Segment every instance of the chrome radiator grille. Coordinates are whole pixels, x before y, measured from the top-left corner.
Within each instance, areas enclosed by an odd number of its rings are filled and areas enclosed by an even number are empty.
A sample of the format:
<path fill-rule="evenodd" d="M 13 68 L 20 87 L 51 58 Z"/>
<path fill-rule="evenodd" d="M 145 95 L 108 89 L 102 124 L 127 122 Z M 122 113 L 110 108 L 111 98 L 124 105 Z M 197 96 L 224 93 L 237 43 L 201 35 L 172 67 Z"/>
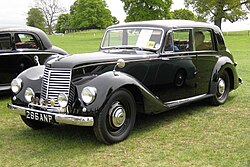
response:
<path fill-rule="evenodd" d="M 58 94 L 63 93 L 69 96 L 70 91 L 71 75 L 71 69 L 55 68 L 50 68 L 46 67 L 44 71 L 43 81 L 42 82 L 41 95 L 41 99 L 46 100 L 49 102 L 48 107 L 59 107 L 59 105 L 57 101 L 57 98 Z M 55 102 L 54 106 L 51 106 L 51 100 L 54 100 Z"/>

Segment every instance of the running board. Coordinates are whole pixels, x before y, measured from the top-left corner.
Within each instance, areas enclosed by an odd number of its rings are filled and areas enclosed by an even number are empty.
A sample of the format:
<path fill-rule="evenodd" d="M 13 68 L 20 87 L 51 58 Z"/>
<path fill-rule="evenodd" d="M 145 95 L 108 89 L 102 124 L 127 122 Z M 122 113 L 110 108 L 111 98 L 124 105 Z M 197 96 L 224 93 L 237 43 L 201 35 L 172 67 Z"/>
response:
<path fill-rule="evenodd" d="M 214 96 L 211 94 L 207 95 L 209 94 L 204 94 L 200 95 L 184 99 L 174 101 L 166 102 L 163 104 L 167 106 L 167 108 L 174 108 L 181 105 L 197 101 L 210 97 Z"/>

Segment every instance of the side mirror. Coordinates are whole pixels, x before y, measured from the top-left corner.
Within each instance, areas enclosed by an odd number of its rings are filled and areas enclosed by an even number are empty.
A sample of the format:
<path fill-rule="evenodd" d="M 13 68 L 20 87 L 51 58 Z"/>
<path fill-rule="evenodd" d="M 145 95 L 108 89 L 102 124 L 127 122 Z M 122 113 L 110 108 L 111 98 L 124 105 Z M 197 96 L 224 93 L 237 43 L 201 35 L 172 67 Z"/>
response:
<path fill-rule="evenodd" d="M 126 64 L 124 60 L 122 59 L 118 59 L 117 63 L 114 68 L 113 71 L 114 75 L 117 76 L 116 72 L 116 68 L 119 67 L 120 68 L 124 68 Z"/>

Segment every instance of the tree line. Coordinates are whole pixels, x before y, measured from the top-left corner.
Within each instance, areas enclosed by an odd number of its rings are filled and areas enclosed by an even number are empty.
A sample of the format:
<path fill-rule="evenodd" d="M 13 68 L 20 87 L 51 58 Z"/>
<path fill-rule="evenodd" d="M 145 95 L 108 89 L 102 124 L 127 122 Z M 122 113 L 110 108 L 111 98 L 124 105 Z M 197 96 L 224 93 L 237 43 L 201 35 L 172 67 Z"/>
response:
<path fill-rule="evenodd" d="M 173 0 L 121 0 L 124 5 L 124 10 L 127 16 L 125 22 L 148 20 L 177 19 L 193 20 L 206 21 L 210 21 L 221 28 L 221 24 L 223 20 L 228 20 L 231 22 L 247 19 L 247 15 L 250 9 L 250 0 L 184 0 L 186 8 L 170 11 Z M 35 7 L 32 7 L 28 12 L 27 25 L 37 27 L 46 31 L 50 34 L 55 30 L 61 33 L 90 29 L 103 29 L 113 24 L 118 24 L 119 22 L 116 17 L 112 16 L 105 0 L 77 0 L 71 5 L 69 13 L 65 13 L 65 8 L 61 7 L 58 0 L 36 0 Z M 190 6 L 196 14 L 189 10 L 188 9 Z"/>

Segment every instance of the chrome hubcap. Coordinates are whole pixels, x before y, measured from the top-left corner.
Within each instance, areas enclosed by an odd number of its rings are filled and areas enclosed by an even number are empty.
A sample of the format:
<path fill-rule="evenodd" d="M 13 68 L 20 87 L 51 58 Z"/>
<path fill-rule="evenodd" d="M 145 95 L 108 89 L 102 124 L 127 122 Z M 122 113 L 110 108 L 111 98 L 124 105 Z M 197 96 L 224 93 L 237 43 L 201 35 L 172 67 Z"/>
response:
<path fill-rule="evenodd" d="M 120 103 L 121 102 L 118 102 L 114 103 L 109 111 L 110 119 L 110 123 L 113 127 L 117 128 L 121 127 L 124 123 L 126 119 L 126 112 L 124 108 Z"/>
<path fill-rule="evenodd" d="M 221 96 L 225 91 L 226 87 L 225 81 L 224 80 L 220 78 L 218 84 L 218 92 Z"/>

